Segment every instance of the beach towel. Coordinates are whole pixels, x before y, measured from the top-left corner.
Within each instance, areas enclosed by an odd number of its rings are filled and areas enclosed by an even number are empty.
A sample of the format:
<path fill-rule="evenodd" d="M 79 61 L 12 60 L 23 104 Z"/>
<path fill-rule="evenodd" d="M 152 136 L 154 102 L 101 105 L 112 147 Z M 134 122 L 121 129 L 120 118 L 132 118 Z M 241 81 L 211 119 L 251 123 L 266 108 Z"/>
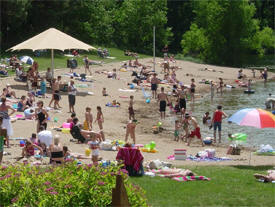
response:
<path fill-rule="evenodd" d="M 229 161 L 233 159 L 225 157 L 221 157 L 219 158 L 220 157 L 206 158 L 208 157 L 204 158 L 192 156 L 188 156 L 187 159 L 188 160 L 200 162 L 200 161 L 211 162 L 216 162 L 225 161 Z"/>
<path fill-rule="evenodd" d="M 118 91 L 123 92 L 136 92 L 136 90 L 130 89 L 118 89 Z"/>
<path fill-rule="evenodd" d="M 180 176 L 179 177 L 175 177 L 171 178 L 171 179 L 181 182 L 192 181 L 201 180 L 208 181 L 211 179 L 205 176 Z"/>
<path fill-rule="evenodd" d="M 114 105 L 110 103 L 107 103 L 106 106 L 109 107 L 120 107 L 120 105 Z"/>

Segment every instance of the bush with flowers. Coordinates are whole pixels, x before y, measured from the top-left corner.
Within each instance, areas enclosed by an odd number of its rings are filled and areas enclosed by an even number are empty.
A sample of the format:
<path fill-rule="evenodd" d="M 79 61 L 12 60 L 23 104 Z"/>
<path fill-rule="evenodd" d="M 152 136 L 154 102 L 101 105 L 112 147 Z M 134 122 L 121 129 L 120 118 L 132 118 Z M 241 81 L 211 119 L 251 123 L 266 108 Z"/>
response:
<path fill-rule="evenodd" d="M 144 195 L 144 191 L 137 186 L 131 184 L 128 180 L 127 174 L 117 166 L 104 167 L 88 165 L 78 165 L 75 163 L 66 163 L 65 165 L 57 166 L 49 166 L 45 167 L 25 165 L 0 166 L 0 206 L 39 206 L 44 207 L 49 206 L 53 207 L 72 206 L 111 206 L 112 198 L 112 188 L 114 188 L 116 183 L 116 175 L 120 174 L 124 177 L 125 185 L 129 200 L 131 206 L 148 206 L 147 201 Z"/>

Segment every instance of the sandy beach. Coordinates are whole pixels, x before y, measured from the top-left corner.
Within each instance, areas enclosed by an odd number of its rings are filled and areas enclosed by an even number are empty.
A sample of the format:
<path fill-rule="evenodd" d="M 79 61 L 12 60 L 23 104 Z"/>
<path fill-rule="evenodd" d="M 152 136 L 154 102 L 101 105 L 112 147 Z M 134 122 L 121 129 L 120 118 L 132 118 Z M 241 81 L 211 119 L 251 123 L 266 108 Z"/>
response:
<path fill-rule="evenodd" d="M 79 92 L 76 98 L 76 103 L 75 110 L 78 118 L 83 124 L 85 109 L 88 106 L 92 108 L 92 112 L 94 117 L 96 116 L 96 107 L 101 106 L 105 118 L 103 127 L 106 139 L 114 140 L 117 139 L 124 140 L 125 134 L 125 127 L 128 120 L 128 104 L 130 95 L 134 95 L 134 106 L 136 117 L 139 123 L 136 130 L 137 144 L 147 144 L 154 140 L 158 151 L 157 153 L 142 153 L 146 161 L 156 159 L 169 162 L 175 165 L 181 166 L 188 165 L 275 165 L 275 157 L 265 156 L 256 156 L 249 150 L 242 150 L 241 155 L 232 156 L 226 154 L 228 146 L 209 146 L 201 147 L 200 142 L 192 142 L 191 147 L 186 146 L 184 142 L 177 142 L 173 141 L 174 137 L 172 131 L 166 130 L 158 134 L 152 134 L 152 128 L 159 120 L 158 104 L 156 100 L 146 103 L 141 90 L 137 88 L 136 92 L 122 92 L 118 89 L 129 89 L 128 83 L 132 83 L 131 71 L 123 72 L 118 72 L 119 80 L 108 78 L 106 74 L 95 73 L 95 71 L 112 71 L 113 68 L 119 69 L 123 62 L 116 62 L 114 63 L 105 64 L 102 66 L 92 66 L 93 76 L 87 78 L 94 81 L 91 83 L 86 83 L 75 80 L 76 84 L 88 84 L 89 88 L 78 88 Z M 197 88 L 196 94 L 197 102 L 206 95 L 211 86 L 204 84 L 198 84 L 199 80 L 206 79 L 216 81 L 216 83 L 221 76 L 226 84 L 233 84 L 238 72 L 239 68 L 222 67 L 195 63 L 184 61 L 177 61 L 176 65 L 182 68 L 176 71 L 177 79 L 189 86 L 191 77 L 196 80 Z M 66 134 L 52 130 L 52 128 L 61 126 L 66 120 L 70 116 L 68 104 L 68 97 L 67 93 L 61 93 L 62 98 L 60 102 L 62 109 L 60 112 L 54 111 L 49 112 L 51 120 L 48 124 L 48 129 L 51 129 L 54 135 L 57 134 L 61 136 L 61 141 L 63 145 L 68 146 L 71 151 L 84 154 L 87 144 L 77 144 L 69 140 L 73 138 L 70 134 Z M 216 149 L 216 156 L 233 158 L 229 161 L 215 162 L 173 161 L 166 158 L 173 153 L 176 148 L 186 149 L 188 154 L 195 155 L 197 152 L 207 148 L 212 148 Z M 28 139 L 36 130 L 36 121 L 18 120 L 13 125 L 14 134 L 13 138 L 23 137 Z M 4 148 L 4 151 L 11 154 L 3 156 L 3 163 L 11 163 L 15 162 L 15 157 L 20 157 L 22 148 L 19 145 L 19 141 L 10 140 L 11 148 Z M 27 90 L 26 83 L 22 83 L 14 81 L 13 77 L 1 79 L 1 90 L 8 82 L 16 93 L 17 97 L 21 97 L 21 95 L 26 95 Z M 117 153 L 116 151 L 105 151 L 101 150 L 100 155 L 105 160 L 114 160 Z M 64 74 L 69 72 L 69 69 L 60 69 L 55 71 L 55 76 L 61 75 L 64 82 L 69 82 L 69 76 L 64 76 Z M 162 69 L 160 65 L 162 59 L 157 58 L 156 70 L 159 78 L 163 78 L 163 74 L 160 73 Z M 112 100 L 116 100 L 122 104 L 117 108 L 104 106 L 108 102 L 112 102 Z M 152 66 L 152 59 L 143 59 L 139 61 L 144 65 Z M 163 120 L 163 128 L 171 127 L 171 121 Z M 252 71 L 244 69 L 244 73 L 248 78 L 252 78 Z M 36 100 L 43 100 L 47 107 L 51 98 L 36 98 Z M 102 93 L 102 87 L 105 87 L 109 96 L 103 98 Z M 74 71 L 77 73 L 84 73 L 84 68 L 79 68 Z M 94 123 L 93 130 L 99 131 L 98 125 Z M 166 86 L 166 92 L 171 90 L 173 86 Z M 51 91 L 47 88 L 47 97 L 51 96 Z M 53 122 L 54 118 L 58 118 L 58 122 Z M 274 77 L 274 74 L 269 73 L 269 77 Z M 86 92 L 94 92 L 92 96 Z M 212 69 L 205 72 L 205 68 Z M 83 162 L 91 162 L 89 159 Z M 22 114 L 19 111 L 15 114 Z M 258 70 L 256 76 L 259 77 Z M 187 107 L 190 107 L 188 102 Z M 147 87 L 148 91 L 151 89 Z"/>

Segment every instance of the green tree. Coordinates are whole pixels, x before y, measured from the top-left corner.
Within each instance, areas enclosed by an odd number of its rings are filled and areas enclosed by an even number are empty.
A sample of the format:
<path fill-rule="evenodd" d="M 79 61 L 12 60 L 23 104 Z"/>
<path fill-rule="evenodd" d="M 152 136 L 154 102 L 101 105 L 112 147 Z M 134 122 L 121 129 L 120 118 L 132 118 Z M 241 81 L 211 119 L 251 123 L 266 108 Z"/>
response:
<path fill-rule="evenodd" d="M 23 40 L 24 36 L 26 35 L 26 31 L 25 28 L 27 24 L 28 9 L 31 6 L 30 1 L 26 0 L 16 0 L 12 1 L 0 1 L 1 15 L 1 23 L 0 21 L 1 27 L 1 42 L 0 40 L 1 50 L 12 46 L 19 40 Z"/>
<path fill-rule="evenodd" d="M 201 56 L 206 61 L 212 63 L 237 66 L 241 64 L 245 54 L 247 54 L 254 51 L 260 55 L 267 49 L 274 48 L 274 44 L 272 44 L 272 39 L 274 36 L 267 27 L 264 31 L 268 31 L 268 33 L 263 33 L 259 26 L 259 20 L 253 18 L 256 11 L 256 7 L 247 0 L 232 1 L 228 0 L 210 0 L 208 1 L 197 1 L 195 7 L 194 11 L 196 15 L 194 23 L 198 24 L 198 28 L 191 28 L 190 32 L 203 31 L 204 39 L 201 44 L 199 54 L 204 54 Z M 188 32 L 183 35 L 182 47 L 183 47 L 184 54 L 192 54 L 192 48 L 188 47 L 189 46 Z M 271 41 L 264 41 L 265 38 L 269 39 Z"/>
<path fill-rule="evenodd" d="M 170 28 L 166 28 L 167 18 L 167 4 L 166 0 L 157 0 L 153 1 L 141 0 L 129 0 L 123 2 L 120 8 L 116 10 L 114 26 L 115 28 L 115 41 L 118 46 L 132 50 L 151 54 L 152 49 L 153 31 L 153 26 L 156 26 L 156 47 L 157 51 L 161 51 L 164 45 L 169 43 L 169 39 L 172 35 Z"/>

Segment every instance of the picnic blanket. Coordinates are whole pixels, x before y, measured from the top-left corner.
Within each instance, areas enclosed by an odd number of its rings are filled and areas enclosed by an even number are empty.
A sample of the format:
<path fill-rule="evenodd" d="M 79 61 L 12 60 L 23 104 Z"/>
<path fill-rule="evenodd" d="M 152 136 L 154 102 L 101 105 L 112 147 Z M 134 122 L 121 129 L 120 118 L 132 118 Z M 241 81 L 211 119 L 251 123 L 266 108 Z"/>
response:
<path fill-rule="evenodd" d="M 172 180 L 173 180 L 181 182 L 191 181 L 202 180 L 207 181 L 211 180 L 211 179 L 205 176 L 180 176 L 178 177 L 173 177 Z"/>
<path fill-rule="evenodd" d="M 211 162 L 216 162 L 225 161 L 229 161 L 233 159 L 226 157 L 213 157 L 215 158 L 202 157 L 188 156 L 187 159 L 188 160 L 200 162 L 200 161 Z"/>

